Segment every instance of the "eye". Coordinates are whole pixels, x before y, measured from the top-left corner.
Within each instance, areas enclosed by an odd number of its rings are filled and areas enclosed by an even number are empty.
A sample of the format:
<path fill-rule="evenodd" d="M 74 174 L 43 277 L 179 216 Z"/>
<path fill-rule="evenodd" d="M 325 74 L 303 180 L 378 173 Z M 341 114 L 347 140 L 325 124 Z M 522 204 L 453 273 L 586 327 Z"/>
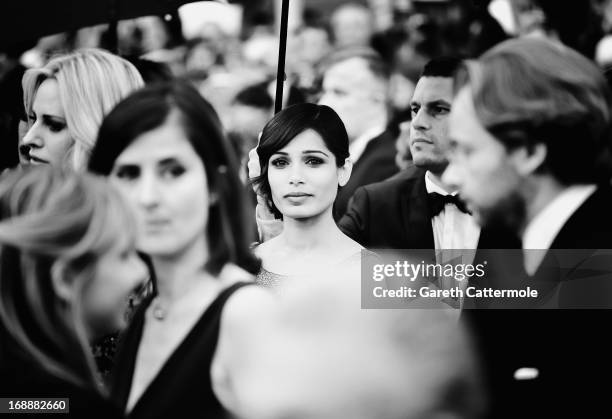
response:
<path fill-rule="evenodd" d="M 450 111 L 450 109 L 446 107 L 442 106 L 434 106 L 432 110 L 435 115 L 441 115 L 448 114 Z"/>
<path fill-rule="evenodd" d="M 284 158 L 275 158 L 277 159 L 273 159 L 270 163 L 270 165 L 276 168 L 283 168 L 289 164 L 288 160 Z"/>
<path fill-rule="evenodd" d="M 114 176 L 119 179 L 126 181 L 134 180 L 140 176 L 140 169 L 136 166 L 121 166 L 115 170 Z"/>
<path fill-rule="evenodd" d="M 305 159 L 305 163 L 310 166 L 318 166 L 324 163 L 324 160 L 320 158 L 316 157 L 308 157 Z"/>
<path fill-rule="evenodd" d="M 162 178 L 171 179 L 173 179 L 179 177 L 185 173 L 186 171 L 185 167 L 179 164 L 172 164 L 162 167 L 162 168 L 160 173 Z"/>
<path fill-rule="evenodd" d="M 32 113 L 30 115 L 29 113 L 27 117 L 31 122 L 35 122 L 36 120 L 36 114 Z"/>
<path fill-rule="evenodd" d="M 60 132 L 66 128 L 66 124 L 64 123 L 52 121 L 49 121 L 48 120 L 47 125 L 52 132 Z"/>
<path fill-rule="evenodd" d="M 411 107 L 411 112 L 412 116 L 415 116 L 418 112 L 420 108 L 419 106 L 414 105 L 412 106 Z"/>

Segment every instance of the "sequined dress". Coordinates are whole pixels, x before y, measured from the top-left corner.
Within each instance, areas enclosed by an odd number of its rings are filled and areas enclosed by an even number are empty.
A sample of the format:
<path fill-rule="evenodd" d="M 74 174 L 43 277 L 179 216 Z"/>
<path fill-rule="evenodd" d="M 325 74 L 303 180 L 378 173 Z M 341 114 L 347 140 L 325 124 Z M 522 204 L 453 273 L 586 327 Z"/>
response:
<path fill-rule="evenodd" d="M 319 276 L 333 271 L 339 269 L 344 269 L 348 266 L 358 269 L 361 262 L 362 253 L 366 255 L 370 256 L 375 254 L 366 250 L 360 250 L 347 258 L 325 269 L 320 267 L 314 269 L 310 272 L 296 275 L 284 275 L 269 271 L 262 267 L 256 277 L 255 282 L 265 287 L 277 290 L 281 287 L 289 284 L 294 281 L 306 280 L 315 276 Z"/>

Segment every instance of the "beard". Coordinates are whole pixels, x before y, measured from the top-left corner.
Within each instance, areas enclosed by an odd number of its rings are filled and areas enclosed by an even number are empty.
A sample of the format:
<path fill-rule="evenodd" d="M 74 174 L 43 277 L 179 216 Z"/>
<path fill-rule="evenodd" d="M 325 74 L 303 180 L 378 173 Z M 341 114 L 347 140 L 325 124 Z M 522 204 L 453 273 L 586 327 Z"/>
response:
<path fill-rule="evenodd" d="M 497 202 L 495 205 L 488 208 L 481 209 L 477 211 L 477 221 L 481 226 L 497 230 L 501 230 L 510 231 L 518 235 L 523 229 L 526 218 L 527 209 L 525 200 L 516 190 Z"/>

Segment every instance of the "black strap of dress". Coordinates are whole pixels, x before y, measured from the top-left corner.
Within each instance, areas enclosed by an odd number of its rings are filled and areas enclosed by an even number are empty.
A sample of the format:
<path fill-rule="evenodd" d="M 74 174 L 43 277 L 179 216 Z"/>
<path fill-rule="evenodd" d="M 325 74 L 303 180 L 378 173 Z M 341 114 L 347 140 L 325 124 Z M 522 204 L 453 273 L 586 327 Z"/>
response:
<path fill-rule="evenodd" d="M 227 414 L 214 394 L 210 372 L 217 345 L 223 308 L 230 297 L 242 287 L 253 284 L 253 282 L 237 282 L 221 291 L 205 311 L 187 335 L 170 356 L 130 412 L 130 418 L 145 418 L 150 419 L 170 417 L 192 417 L 221 418 Z M 113 398 L 120 406 L 126 406 L 129 395 L 139 343 L 141 339 L 144 325 L 144 314 L 151 301 L 150 298 L 135 315 L 133 321 L 122 340 L 115 364 L 115 372 L 111 392 Z"/>

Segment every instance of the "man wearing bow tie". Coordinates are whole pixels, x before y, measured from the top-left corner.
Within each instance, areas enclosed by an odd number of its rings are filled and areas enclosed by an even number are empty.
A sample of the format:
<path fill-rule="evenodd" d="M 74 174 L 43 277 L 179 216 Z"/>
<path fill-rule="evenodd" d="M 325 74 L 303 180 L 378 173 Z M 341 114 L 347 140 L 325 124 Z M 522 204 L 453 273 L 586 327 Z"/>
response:
<path fill-rule="evenodd" d="M 359 188 L 354 194 L 347 212 L 338 223 L 343 232 L 364 246 L 370 248 L 407 249 L 453 249 L 506 248 L 511 246 L 495 242 L 498 236 L 487 230 L 482 232 L 453 188 L 442 182 L 441 176 L 448 164 L 445 152 L 448 142 L 447 128 L 453 93 L 453 74 L 461 63 L 461 59 L 446 57 L 431 60 L 425 67 L 415 89 L 411 103 L 412 118 L 409 139 L 409 143 L 414 165 L 388 180 Z"/>

